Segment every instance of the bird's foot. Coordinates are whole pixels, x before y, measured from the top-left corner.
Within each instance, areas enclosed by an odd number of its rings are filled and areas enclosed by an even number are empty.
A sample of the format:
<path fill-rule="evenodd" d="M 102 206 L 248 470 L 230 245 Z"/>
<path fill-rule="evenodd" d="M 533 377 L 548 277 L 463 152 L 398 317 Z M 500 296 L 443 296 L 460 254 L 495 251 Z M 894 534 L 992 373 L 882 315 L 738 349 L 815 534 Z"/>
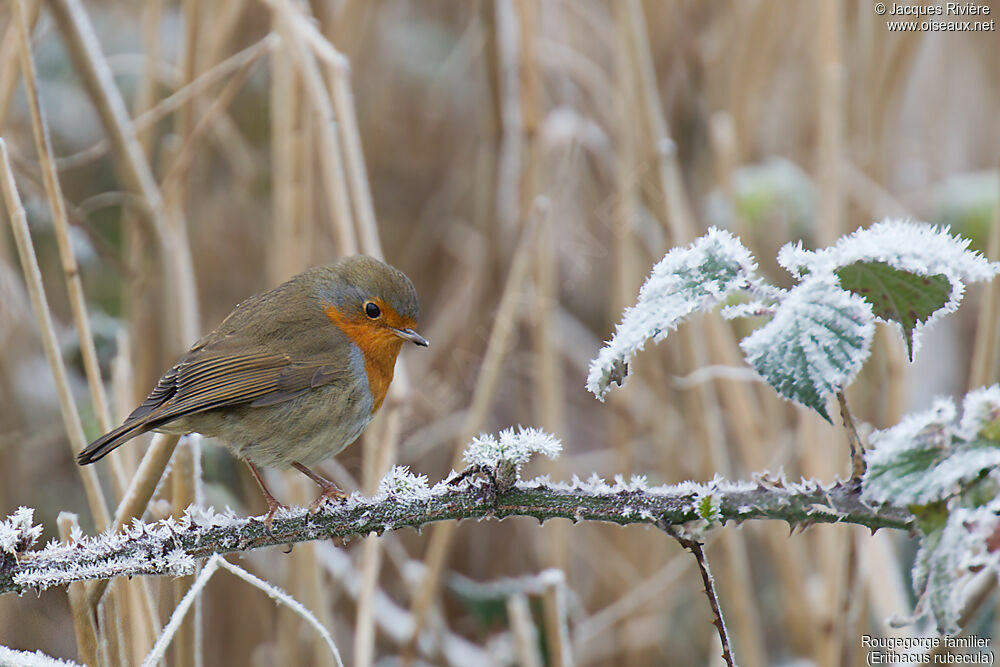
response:
<path fill-rule="evenodd" d="M 339 501 L 347 498 L 348 494 L 343 491 L 333 482 L 300 463 L 294 461 L 291 465 L 315 482 L 322 490 L 320 494 L 310 507 L 311 513 L 316 513 L 328 500 Z"/>
<path fill-rule="evenodd" d="M 331 483 L 329 487 L 324 487 L 320 494 L 310 506 L 310 512 L 315 513 L 328 501 L 340 502 L 349 496 L 338 487 Z"/>
<path fill-rule="evenodd" d="M 273 533 L 272 527 L 274 516 L 279 509 L 287 509 L 287 506 L 279 502 L 272 496 L 269 494 L 265 496 L 268 506 L 268 510 L 264 521 L 266 529 L 269 533 Z"/>

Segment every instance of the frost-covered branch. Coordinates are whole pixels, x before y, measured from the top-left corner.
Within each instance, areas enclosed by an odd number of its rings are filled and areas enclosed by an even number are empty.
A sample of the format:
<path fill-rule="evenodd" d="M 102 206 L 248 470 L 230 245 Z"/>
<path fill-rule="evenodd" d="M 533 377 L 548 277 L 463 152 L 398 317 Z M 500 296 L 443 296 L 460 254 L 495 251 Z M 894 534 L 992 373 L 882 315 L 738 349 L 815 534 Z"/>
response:
<path fill-rule="evenodd" d="M 368 499 L 355 494 L 341 504 L 328 505 L 315 515 L 300 507 L 278 512 L 269 533 L 262 517 L 238 518 L 231 510 L 224 513 L 191 507 L 184 517 L 145 524 L 137 522 L 119 534 L 88 537 L 77 535 L 68 543 L 53 543 L 39 550 L 27 550 L 37 532 L 26 509 L 0 525 L 0 593 L 39 590 L 80 580 L 142 575 L 183 575 L 193 573 L 196 560 L 213 555 L 312 540 L 355 537 L 408 527 L 418 528 L 433 521 L 524 516 L 538 519 L 565 518 L 575 521 L 603 521 L 619 524 L 676 525 L 695 521 L 707 526 L 753 519 L 780 519 L 794 526 L 842 522 L 876 528 L 912 529 L 912 516 L 901 508 L 864 502 L 855 484 L 824 486 L 815 482 L 789 483 L 765 479 L 755 483 L 715 480 L 706 484 L 686 483 L 673 486 L 648 486 L 641 477 L 609 483 L 596 478 L 559 483 L 543 478 L 517 482 L 509 489 L 492 497 L 486 480 L 474 479 L 459 488 L 443 482 L 429 488 L 424 480 L 399 467 L 391 472 L 379 493 Z"/>

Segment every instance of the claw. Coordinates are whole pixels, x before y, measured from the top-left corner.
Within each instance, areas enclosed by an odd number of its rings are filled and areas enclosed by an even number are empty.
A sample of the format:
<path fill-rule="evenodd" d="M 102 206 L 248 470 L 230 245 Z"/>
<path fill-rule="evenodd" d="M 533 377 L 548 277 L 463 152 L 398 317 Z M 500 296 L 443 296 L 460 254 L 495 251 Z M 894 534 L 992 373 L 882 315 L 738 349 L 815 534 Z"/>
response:
<path fill-rule="evenodd" d="M 310 513 L 316 513 L 327 500 L 340 501 L 345 499 L 349 496 L 333 482 L 298 462 L 293 462 L 292 466 L 307 476 L 317 484 L 322 490 L 320 494 L 310 506 Z"/>
<path fill-rule="evenodd" d="M 264 521 L 266 530 L 270 533 L 273 534 L 272 526 L 275 513 L 280 509 L 287 509 L 287 506 L 278 502 L 268 493 L 265 497 L 269 508 Z"/>
<path fill-rule="evenodd" d="M 330 488 L 325 486 L 320 494 L 310 506 L 310 512 L 315 513 L 328 501 L 332 501 L 337 502 L 345 499 L 349 496 L 336 486 L 331 484 Z"/>

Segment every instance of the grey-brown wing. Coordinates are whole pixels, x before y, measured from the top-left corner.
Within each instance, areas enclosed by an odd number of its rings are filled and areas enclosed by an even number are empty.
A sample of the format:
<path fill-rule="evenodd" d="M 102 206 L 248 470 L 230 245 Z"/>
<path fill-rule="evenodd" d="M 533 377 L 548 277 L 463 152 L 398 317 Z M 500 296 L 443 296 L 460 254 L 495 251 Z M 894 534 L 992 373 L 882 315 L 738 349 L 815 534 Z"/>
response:
<path fill-rule="evenodd" d="M 117 428 L 92 442 L 76 457 L 81 464 L 92 463 L 135 436 L 161 426 L 181 417 L 221 407 L 236 405 L 267 406 L 292 399 L 317 387 L 348 379 L 347 368 L 323 358 L 297 361 L 284 354 L 263 353 L 239 355 L 215 354 L 201 350 L 194 350 L 163 376 L 144 402 Z"/>
<path fill-rule="evenodd" d="M 263 353 L 234 356 L 202 354 L 181 362 L 165 375 L 147 399 L 129 418 L 148 419 L 163 424 L 183 416 L 217 408 L 235 405 L 266 406 L 290 400 L 320 386 L 346 378 L 346 369 L 322 360 L 296 361 L 287 355 Z"/>

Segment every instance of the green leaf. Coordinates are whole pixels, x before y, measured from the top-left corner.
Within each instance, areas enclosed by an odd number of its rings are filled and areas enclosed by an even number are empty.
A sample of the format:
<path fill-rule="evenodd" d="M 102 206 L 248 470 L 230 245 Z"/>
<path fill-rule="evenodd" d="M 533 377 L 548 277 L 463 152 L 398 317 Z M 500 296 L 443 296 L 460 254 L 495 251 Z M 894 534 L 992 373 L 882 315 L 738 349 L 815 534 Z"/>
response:
<path fill-rule="evenodd" d="M 835 271 L 842 287 L 864 298 L 871 306 L 876 316 L 885 321 L 895 321 L 901 325 L 911 362 L 913 355 L 913 331 L 917 324 L 926 322 L 934 313 L 948 304 L 952 293 L 952 284 L 945 274 L 922 275 L 894 268 L 885 262 L 871 261 L 857 261 Z"/>
<path fill-rule="evenodd" d="M 841 289 L 830 276 L 817 276 L 806 280 L 790 291 L 778 307 L 773 319 L 740 342 L 747 360 L 760 376 L 782 396 L 814 410 L 827 420 L 832 421 L 826 409 L 826 397 L 845 386 L 852 380 L 869 354 L 874 328 L 874 319 L 870 308 L 860 297 Z"/>
<path fill-rule="evenodd" d="M 703 496 L 698 500 L 697 507 L 697 511 L 700 517 L 706 521 L 718 523 L 721 519 L 721 513 L 718 501 L 713 494 L 709 493 Z"/>

